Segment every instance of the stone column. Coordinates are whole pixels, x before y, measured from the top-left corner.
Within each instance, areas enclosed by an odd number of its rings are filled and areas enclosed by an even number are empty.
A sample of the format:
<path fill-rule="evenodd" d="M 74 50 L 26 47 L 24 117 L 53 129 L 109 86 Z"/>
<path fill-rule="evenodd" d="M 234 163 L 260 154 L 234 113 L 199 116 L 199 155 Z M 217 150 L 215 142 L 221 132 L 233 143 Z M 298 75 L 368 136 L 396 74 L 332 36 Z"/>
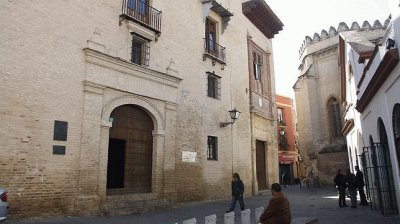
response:
<path fill-rule="evenodd" d="M 164 190 L 163 192 L 165 196 L 173 201 L 175 201 L 177 197 L 176 192 L 175 168 L 176 160 L 175 162 L 176 154 L 176 133 L 177 111 L 177 105 L 173 103 L 167 103 L 166 106 L 165 119 L 166 135 L 165 142 L 165 146 L 164 151 L 165 149 L 164 164 Z"/>
<path fill-rule="evenodd" d="M 104 86 L 85 81 L 84 84 L 84 94 L 83 111 L 81 131 L 81 140 L 79 164 L 78 189 L 78 193 L 75 202 L 75 212 L 79 215 L 93 215 L 99 213 L 99 201 L 98 188 L 99 178 L 100 140 L 102 104 Z"/>

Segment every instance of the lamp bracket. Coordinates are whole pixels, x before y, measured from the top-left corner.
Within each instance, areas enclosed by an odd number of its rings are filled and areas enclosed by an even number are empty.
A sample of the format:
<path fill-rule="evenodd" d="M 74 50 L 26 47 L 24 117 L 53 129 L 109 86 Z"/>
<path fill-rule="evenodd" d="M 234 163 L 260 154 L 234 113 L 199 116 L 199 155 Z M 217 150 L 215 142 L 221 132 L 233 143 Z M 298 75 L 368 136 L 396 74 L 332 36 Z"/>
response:
<path fill-rule="evenodd" d="M 231 125 L 235 122 L 220 122 L 220 127 L 225 127 L 229 125 Z"/>

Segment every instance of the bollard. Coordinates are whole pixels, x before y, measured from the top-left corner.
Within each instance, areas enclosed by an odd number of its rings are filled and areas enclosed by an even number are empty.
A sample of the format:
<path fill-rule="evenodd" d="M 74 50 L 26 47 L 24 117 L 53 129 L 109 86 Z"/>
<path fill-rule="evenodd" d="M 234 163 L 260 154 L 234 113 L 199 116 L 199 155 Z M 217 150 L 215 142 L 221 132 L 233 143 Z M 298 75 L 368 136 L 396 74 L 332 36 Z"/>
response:
<path fill-rule="evenodd" d="M 251 217 L 251 213 L 250 209 L 246 209 L 246 210 L 241 211 L 241 224 L 250 224 Z"/>
<path fill-rule="evenodd" d="M 217 223 L 216 220 L 217 222 L 217 217 L 214 213 L 213 215 L 207 216 L 205 218 L 205 224 L 215 224 Z"/>
<path fill-rule="evenodd" d="M 234 212 L 228 212 L 230 213 L 225 213 L 224 216 L 224 224 L 235 224 L 235 216 Z"/>
<path fill-rule="evenodd" d="M 255 220 L 257 224 L 258 222 L 260 217 L 264 210 L 264 207 L 259 207 L 255 209 Z"/>
<path fill-rule="evenodd" d="M 183 224 L 196 224 L 196 219 L 194 218 L 191 219 L 183 221 Z"/>

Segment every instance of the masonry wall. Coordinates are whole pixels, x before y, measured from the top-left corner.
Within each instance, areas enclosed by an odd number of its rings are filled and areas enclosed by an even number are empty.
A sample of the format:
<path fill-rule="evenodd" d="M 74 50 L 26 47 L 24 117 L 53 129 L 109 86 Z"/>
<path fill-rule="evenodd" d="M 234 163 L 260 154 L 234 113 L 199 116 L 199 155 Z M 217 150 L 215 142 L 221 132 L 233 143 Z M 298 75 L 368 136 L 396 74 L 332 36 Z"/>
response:
<path fill-rule="evenodd" d="M 340 101 L 340 79 L 338 67 L 337 45 L 331 45 L 332 41 L 328 40 L 322 40 L 319 44 L 322 49 L 304 57 L 303 62 L 309 68 L 302 77 L 298 79 L 295 90 L 299 125 L 299 147 L 306 162 L 308 173 L 312 170 L 317 184 L 326 184 L 332 175 L 331 165 L 325 165 L 321 166 L 320 155 L 318 155 L 324 148 L 345 143 L 345 139 L 341 137 L 332 139 L 330 131 L 328 108 L 328 100 L 333 97 Z M 344 157 L 338 161 L 347 161 L 347 157 L 343 154 L 339 154 Z M 329 158 L 325 161 L 329 162 Z"/>
<path fill-rule="evenodd" d="M 272 44 L 241 12 L 241 2 L 222 1 L 234 14 L 224 32 L 219 25 L 219 43 L 227 48 L 227 64 L 223 71 L 218 63 L 214 66 L 209 59 L 202 61 L 204 29 L 203 7 L 200 1 L 179 0 L 174 2 L 155 0 L 151 4 L 163 12 L 162 33 L 158 40 L 150 43 L 151 52 L 149 70 L 126 64 L 130 57 L 131 33 L 125 20 L 118 26 L 121 5 L 120 1 L 75 2 L 57 1 L 30 2 L 10 1 L 0 3 L 0 21 L 3 31 L 0 37 L 1 71 L 0 132 L 2 173 L 0 182 L 9 192 L 10 211 L 13 218 L 78 214 L 82 215 L 101 214 L 107 207 L 107 201 L 119 201 L 118 197 L 112 198 L 106 195 L 106 186 L 108 131 L 112 125 L 107 118 L 115 107 L 125 104 L 136 104 L 144 107 L 155 124 L 154 139 L 153 194 L 129 198 L 133 200 L 162 199 L 179 202 L 230 198 L 231 172 L 239 172 L 246 185 L 245 197 L 251 195 L 252 183 L 251 136 L 248 88 L 247 35 L 251 35 L 254 41 L 266 51 L 272 48 Z M 214 72 L 221 77 L 221 100 L 206 97 L 207 84 L 206 72 Z M 54 120 L 68 121 L 68 141 L 53 141 Z M 218 136 L 218 161 L 208 161 L 206 155 L 208 135 Z M 230 120 L 228 112 L 233 106 L 242 112 L 237 122 L 231 126 L 220 128 L 218 123 Z M 197 152 L 196 163 L 182 162 L 182 151 Z M 66 146 L 65 155 L 53 155 L 53 145 Z M 221 24 L 220 16 L 211 11 L 210 16 Z M 267 122 L 264 135 L 269 135 L 269 127 Z M 272 161 L 269 175 L 274 178 Z M 274 155 L 275 146 L 271 145 L 270 155 Z M 94 49 L 82 50 L 98 46 Z"/>

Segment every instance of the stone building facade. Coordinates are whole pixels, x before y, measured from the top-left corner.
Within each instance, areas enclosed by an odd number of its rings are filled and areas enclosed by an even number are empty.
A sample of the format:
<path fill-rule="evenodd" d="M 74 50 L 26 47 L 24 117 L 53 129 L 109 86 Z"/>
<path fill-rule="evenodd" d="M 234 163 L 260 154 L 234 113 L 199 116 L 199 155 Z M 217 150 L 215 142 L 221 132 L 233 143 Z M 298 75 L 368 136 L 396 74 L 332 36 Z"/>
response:
<path fill-rule="evenodd" d="M 271 182 L 277 181 L 277 155 L 274 111 L 275 105 L 274 75 L 271 39 L 283 26 L 277 17 L 262 0 L 240 1 L 223 0 L 219 1 L 200 0 L 196 1 L 122 0 L 118 1 L 81 1 L 77 2 L 59 1 L 4 1 L 0 3 L 0 21 L 3 31 L 0 37 L 1 71 L 0 132 L 2 173 L 0 183 L 8 190 L 11 216 L 15 218 L 40 216 L 71 215 L 124 214 L 151 210 L 190 201 L 225 199 L 230 197 L 231 173 L 239 172 L 246 186 L 245 196 L 258 193 L 255 156 L 256 139 L 264 141 L 266 179 Z M 265 56 L 261 74 L 266 77 L 262 87 L 268 90 L 260 98 L 269 115 L 258 118 L 250 107 L 252 103 L 252 89 L 249 77 L 253 73 L 249 65 L 254 64 L 249 48 L 250 41 Z M 231 125 L 222 128 L 220 122 L 231 122 L 228 111 L 234 108 L 241 112 L 240 117 Z M 249 16 L 255 6 L 263 6 L 262 13 Z M 260 25 L 266 17 L 272 21 L 266 28 Z"/>
<path fill-rule="evenodd" d="M 344 23 L 340 23 L 337 29 L 330 27 L 329 31 L 322 30 L 321 34 L 315 33 L 313 38 L 307 36 L 300 50 L 300 57 L 299 76 L 293 88 L 295 92 L 297 114 L 298 116 L 299 147 L 302 157 L 306 161 L 308 177 L 313 179 L 314 185 L 332 185 L 332 180 L 335 175 L 337 170 L 341 168 L 347 168 L 349 163 L 347 152 L 346 140 L 341 131 L 343 127 L 344 123 L 343 117 L 345 108 L 341 103 L 342 92 L 341 94 L 340 69 L 338 65 L 339 33 L 354 30 L 358 32 L 370 32 L 373 30 L 378 30 L 375 32 L 384 32 L 384 28 L 381 23 L 377 20 L 372 27 L 367 20 L 361 26 L 355 21 L 350 28 Z"/>

